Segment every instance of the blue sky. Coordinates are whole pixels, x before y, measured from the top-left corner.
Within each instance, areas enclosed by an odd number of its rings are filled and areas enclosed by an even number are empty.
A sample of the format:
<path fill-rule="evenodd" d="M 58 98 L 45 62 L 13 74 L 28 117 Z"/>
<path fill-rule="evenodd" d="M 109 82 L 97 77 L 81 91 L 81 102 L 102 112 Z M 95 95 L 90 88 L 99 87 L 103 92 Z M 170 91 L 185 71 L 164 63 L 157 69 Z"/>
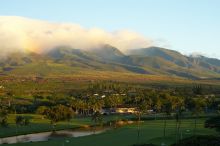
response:
<path fill-rule="evenodd" d="M 205 54 L 211 57 L 216 57 L 220 58 L 220 8 L 220 0 L 119 0 L 51 0 L 2 0 L 0 7 L 0 15 L 5 16 L 5 15 L 22 16 L 36 19 L 40 19 L 55 22 L 70 22 L 77 23 L 87 28 L 97 27 L 109 31 L 113 31 L 123 29 L 128 29 L 143 34 L 143 35 L 156 41 L 159 45 L 183 52 L 183 53 L 198 52 Z"/>

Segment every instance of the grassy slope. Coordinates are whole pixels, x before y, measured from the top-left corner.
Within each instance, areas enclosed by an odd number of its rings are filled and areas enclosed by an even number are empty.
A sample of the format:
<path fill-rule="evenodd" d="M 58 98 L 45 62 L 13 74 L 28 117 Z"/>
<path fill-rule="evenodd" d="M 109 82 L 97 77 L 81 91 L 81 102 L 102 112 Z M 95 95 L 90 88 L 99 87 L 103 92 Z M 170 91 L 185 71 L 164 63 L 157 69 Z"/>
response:
<path fill-rule="evenodd" d="M 44 76 L 59 75 L 70 75 L 74 74 L 78 71 L 85 72 L 101 71 L 108 72 L 113 72 L 120 73 L 118 72 L 131 73 L 153 74 L 156 75 L 161 76 L 165 75 L 170 76 L 188 77 L 188 73 L 194 76 L 199 77 L 220 77 L 220 75 L 217 71 L 218 66 L 215 66 L 215 70 L 210 64 L 199 61 L 190 62 L 187 57 L 175 51 L 165 49 L 156 47 L 152 47 L 147 49 L 134 50 L 140 52 L 135 55 L 128 56 L 124 56 L 120 51 L 113 47 L 104 45 L 105 49 L 98 50 L 94 53 L 64 47 L 58 48 L 46 55 L 34 54 L 35 53 L 25 54 L 17 53 L 11 54 L 8 59 L 2 62 L 0 61 L 0 73 L 4 74 L 17 75 L 40 75 Z M 190 68 L 186 67 L 188 66 L 193 66 Z"/>
<path fill-rule="evenodd" d="M 220 82 L 217 80 L 208 81 L 210 80 L 188 80 L 183 78 L 166 76 L 148 75 L 130 73 L 122 72 L 98 71 L 93 71 L 85 69 L 83 71 L 76 68 L 67 69 L 62 72 L 70 72 L 67 74 L 51 74 L 47 76 L 43 76 L 43 81 L 36 81 L 31 78 L 35 75 L 31 75 L 22 71 L 18 77 L 18 75 L 0 76 L 0 84 L 6 88 L 0 90 L 0 95 L 4 93 L 5 91 L 9 90 L 13 91 L 14 94 L 18 96 L 30 96 L 37 91 L 41 92 L 45 95 L 49 95 L 55 91 L 59 92 L 60 94 L 65 93 L 73 89 L 81 88 L 85 88 L 90 82 L 97 81 L 111 81 L 122 82 L 132 84 L 156 85 L 163 86 L 173 86 L 171 87 L 186 85 L 203 84 L 216 85 L 220 86 Z M 45 67 L 45 70 L 49 70 L 49 67 Z M 47 71 L 42 71 L 45 72 Z"/>
<path fill-rule="evenodd" d="M 131 74 L 136 74 L 135 72 L 147 71 L 148 73 L 160 76 L 175 76 L 168 73 L 167 70 L 175 70 L 179 72 L 183 72 L 187 73 L 189 71 L 195 76 L 204 77 L 208 75 L 210 77 L 220 77 L 220 75 L 215 72 L 201 69 L 199 68 L 195 70 L 191 69 L 189 70 L 185 68 L 183 68 L 169 62 L 165 62 L 161 63 L 162 62 L 158 63 L 152 62 L 147 60 L 147 61 L 143 63 L 143 65 L 139 66 L 141 67 L 116 64 L 105 64 L 105 65 L 97 63 L 93 65 L 93 63 L 88 64 L 74 65 L 74 64 L 69 66 L 69 65 L 62 64 L 50 62 L 49 61 L 45 62 L 39 62 L 35 63 L 27 64 L 24 66 L 17 67 L 12 70 L 8 72 L 8 74 L 13 75 L 41 75 L 45 76 L 58 75 L 69 75 L 74 74 L 79 72 L 92 72 L 97 71 L 107 72 L 112 72 L 121 73 L 119 72 Z M 158 69 L 152 68 L 153 64 L 157 64 L 161 67 Z M 147 74 L 141 74 L 144 75 L 149 75 Z"/>

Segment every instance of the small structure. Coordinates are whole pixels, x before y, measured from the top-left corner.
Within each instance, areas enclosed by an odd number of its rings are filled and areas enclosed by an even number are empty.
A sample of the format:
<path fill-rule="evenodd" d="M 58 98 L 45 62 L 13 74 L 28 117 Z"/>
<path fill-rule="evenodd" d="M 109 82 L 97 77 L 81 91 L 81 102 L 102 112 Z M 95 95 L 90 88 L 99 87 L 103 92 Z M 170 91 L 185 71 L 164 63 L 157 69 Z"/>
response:
<path fill-rule="evenodd" d="M 105 115 L 114 114 L 133 114 L 137 112 L 136 108 L 132 107 L 119 107 L 115 108 L 103 108 L 101 111 L 101 113 Z"/>
<path fill-rule="evenodd" d="M 137 112 L 136 109 L 137 108 L 129 107 L 123 107 L 119 108 L 115 108 L 115 112 L 117 113 L 124 114 L 133 114 Z"/>

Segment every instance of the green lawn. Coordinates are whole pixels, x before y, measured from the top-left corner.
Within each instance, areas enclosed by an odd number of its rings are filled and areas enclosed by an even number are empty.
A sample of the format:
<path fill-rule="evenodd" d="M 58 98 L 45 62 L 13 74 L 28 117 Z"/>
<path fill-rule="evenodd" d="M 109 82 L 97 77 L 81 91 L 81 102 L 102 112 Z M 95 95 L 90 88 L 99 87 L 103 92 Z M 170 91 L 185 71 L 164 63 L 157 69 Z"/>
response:
<path fill-rule="evenodd" d="M 15 119 L 15 115 L 9 115 L 8 119 L 9 125 L 7 128 L 0 128 L 0 137 L 4 137 L 18 135 L 24 134 L 33 133 L 44 131 L 50 131 L 52 128 L 50 124 L 50 121 L 46 119 L 43 119 L 41 115 L 39 115 L 25 114 L 25 116 L 31 117 L 31 124 L 27 126 L 18 126 L 16 131 Z M 59 129 L 65 129 L 71 126 L 71 127 L 75 127 L 79 126 L 75 123 L 73 123 L 70 125 L 64 122 L 60 122 L 62 123 L 58 123 L 56 127 L 57 131 Z"/>
<path fill-rule="evenodd" d="M 135 143 L 137 142 L 137 126 L 134 124 L 130 125 L 124 126 L 123 127 L 116 129 L 110 130 L 104 133 L 100 134 L 82 137 L 76 138 L 68 138 L 69 142 L 70 143 L 65 143 L 65 146 L 130 146 Z M 164 140 L 163 137 L 163 121 L 161 120 L 150 120 L 142 123 L 141 128 L 141 134 L 140 143 L 153 143 L 159 145 L 163 142 L 164 142 L 168 145 L 175 142 L 175 120 L 168 120 L 167 123 L 167 135 Z M 14 146 L 62 146 L 65 139 L 59 139 L 57 140 L 52 140 L 44 142 L 23 143 L 13 144 L 11 145 Z M 187 119 L 182 121 L 181 132 L 182 130 L 182 138 L 188 137 L 193 135 L 192 131 L 194 126 L 194 121 L 190 119 Z M 218 133 L 213 129 L 208 129 L 204 128 L 204 123 L 205 119 L 199 119 L 198 122 L 197 129 L 197 133 L 201 135 L 217 135 Z M 84 122 L 86 123 L 86 119 Z"/>
<path fill-rule="evenodd" d="M 0 137 L 5 137 L 19 135 L 33 133 L 41 132 L 46 131 L 51 131 L 52 129 L 50 122 L 48 119 L 44 119 L 42 115 L 30 114 L 23 114 L 23 116 L 26 116 L 31 117 L 31 124 L 27 126 L 20 126 L 17 128 L 17 132 L 16 133 L 15 117 L 17 117 L 13 114 L 10 114 L 8 118 L 9 126 L 6 128 L 4 128 L 0 127 Z M 88 125 L 92 125 L 95 124 L 91 121 L 91 117 L 84 117 L 82 118 L 74 118 L 69 122 L 59 122 L 55 128 L 57 130 L 74 128 L 88 126 Z M 132 116 L 113 115 L 111 116 L 104 116 L 103 119 L 103 123 L 105 123 L 109 121 L 113 121 L 117 119 L 127 119 L 131 117 Z"/>

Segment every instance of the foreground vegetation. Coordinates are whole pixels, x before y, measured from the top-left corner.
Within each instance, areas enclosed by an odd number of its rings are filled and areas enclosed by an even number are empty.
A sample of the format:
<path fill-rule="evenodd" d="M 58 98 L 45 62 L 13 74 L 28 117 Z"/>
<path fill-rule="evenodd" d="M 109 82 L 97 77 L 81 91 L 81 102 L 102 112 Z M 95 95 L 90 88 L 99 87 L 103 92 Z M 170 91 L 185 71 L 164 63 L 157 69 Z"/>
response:
<path fill-rule="evenodd" d="M 220 105 L 219 91 L 216 86 L 196 84 L 192 86 L 178 86 L 172 87 L 151 86 L 147 87 L 140 84 L 132 84 L 113 82 L 96 82 L 79 89 L 73 88 L 67 92 L 60 94 L 60 90 L 54 90 L 54 92 L 48 92 L 47 96 L 36 87 L 30 97 L 32 98 L 28 98 L 21 96 L 15 96 L 13 90 L 1 89 L 3 94 L 0 99 L 0 137 L 3 137 L 47 131 L 53 131 L 63 129 L 72 129 L 82 127 L 89 127 L 95 131 L 100 126 L 106 125 L 110 126 L 114 129 L 101 134 L 77 138 L 68 138 L 68 143 L 63 139 L 56 139 L 44 142 L 28 143 L 18 143 L 13 145 L 61 145 L 65 143 L 65 145 L 77 145 L 82 146 L 92 144 L 99 146 L 103 145 L 107 146 L 113 145 L 109 141 L 113 142 L 119 146 L 132 145 L 134 144 L 139 145 L 148 143 L 152 143 L 158 145 L 164 144 L 168 145 L 181 142 L 184 138 L 195 137 L 201 135 L 210 135 L 219 136 L 217 131 L 219 124 L 215 124 L 217 118 L 212 116 L 218 116 Z M 130 123 L 125 121 L 133 121 L 128 125 L 120 126 L 120 121 L 121 123 Z M 119 114 L 120 108 L 127 109 Z"/>
<path fill-rule="evenodd" d="M 44 142 L 24 143 L 12 144 L 12 146 L 40 146 L 38 145 L 45 146 L 58 146 L 63 145 L 64 142 L 66 146 L 71 145 L 87 146 L 89 145 L 104 146 L 102 145 L 109 146 L 115 145 L 124 146 L 130 146 L 133 144 L 137 143 L 137 127 L 136 123 L 131 125 L 127 125 L 116 129 L 110 130 L 104 133 L 100 134 L 83 137 L 75 138 L 71 138 L 52 140 Z M 141 123 L 141 127 L 140 138 L 139 143 L 151 143 L 157 145 L 161 145 L 161 143 L 165 143 L 167 146 L 176 142 L 175 127 L 175 120 L 168 120 L 167 125 L 167 133 L 166 137 L 163 137 L 163 121 L 159 120 L 150 120 Z M 193 136 L 194 121 L 192 119 L 182 120 L 181 136 L 181 140 L 188 137 Z M 215 135 L 219 134 L 213 129 L 210 129 L 204 128 L 204 123 L 205 119 L 200 119 L 196 122 L 198 122 L 197 130 L 198 134 L 209 135 Z M 64 141 L 68 140 L 68 143 Z"/>
<path fill-rule="evenodd" d="M 58 122 L 54 128 L 51 125 L 50 120 L 43 118 L 43 116 L 42 115 L 32 114 L 21 114 L 13 115 L 15 114 L 10 114 L 8 117 L 8 126 L 6 127 L 0 127 L 0 138 L 3 137 L 13 136 L 26 134 L 42 132 L 50 131 L 55 130 L 69 129 L 84 128 L 94 125 L 94 123 L 91 119 L 91 117 L 76 117 L 72 119 L 69 121 L 62 121 Z M 135 118 L 135 116 L 129 115 L 111 115 L 107 116 L 104 116 L 102 123 L 107 123 L 111 121 L 113 121 L 117 118 L 123 120 L 128 120 L 134 118 Z M 21 116 L 28 117 L 31 119 L 29 124 L 27 125 L 20 126 L 16 127 L 16 123 L 15 122 L 16 116 Z M 16 132 L 17 130 L 17 134 Z"/>

